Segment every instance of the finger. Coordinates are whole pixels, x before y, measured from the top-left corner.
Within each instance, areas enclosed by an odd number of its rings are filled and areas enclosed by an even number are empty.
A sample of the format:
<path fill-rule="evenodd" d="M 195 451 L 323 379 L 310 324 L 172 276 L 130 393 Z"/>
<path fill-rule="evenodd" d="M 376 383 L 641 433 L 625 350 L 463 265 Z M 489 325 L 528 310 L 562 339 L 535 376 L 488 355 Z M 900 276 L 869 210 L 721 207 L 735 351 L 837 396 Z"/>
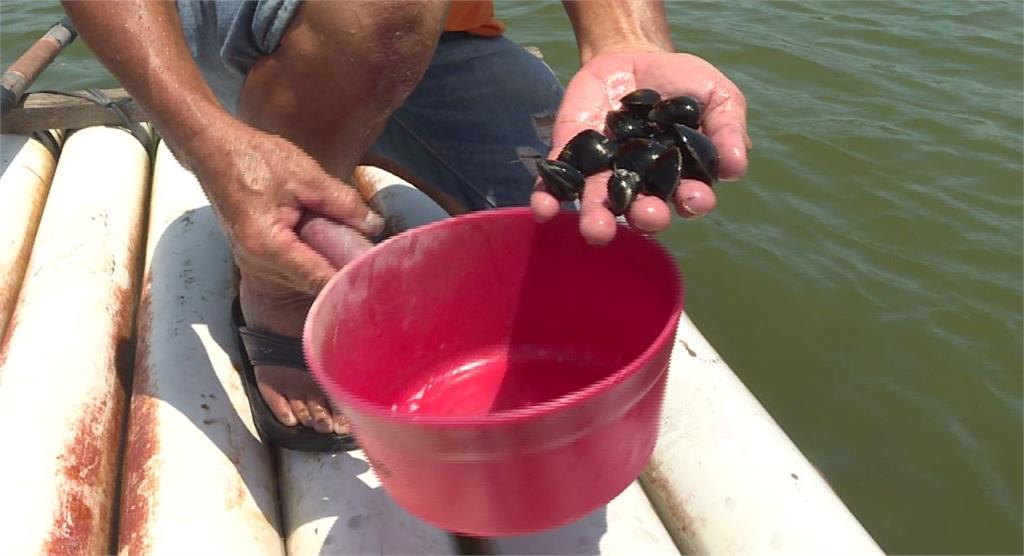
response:
<path fill-rule="evenodd" d="M 674 198 L 676 210 L 683 218 L 695 218 L 703 216 L 709 213 L 715 208 L 717 201 L 716 196 L 711 187 L 702 182 L 694 180 L 683 180 L 677 188 Z"/>
<path fill-rule="evenodd" d="M 538 189 L 531 194 L 530 202 L 530 206 L 536 219 L 540 222 L 544 222 L 552 218 L 559 212 L 561 205 L 555 197 L 545 191 Z M 537 188 L 542 187 L 538 184 Z"/>
<path fill-rule="evenodd" d="M 747 129 L 746 114 L 747 109 L 745 97 L 733 83 L 724 78 L 713 90 L 707 105 L 702 124 L 702 129 L 715 145 L 720 157 L 720 177 L 727 180 L 738 179 L 746 173 L 748 163 L 747 152 L 751 145 Z"/>
<path fill-rule="evenodd" d="M 350 227 L 320 216 L 308 216 L 303 218 L 297 226 L 299 238 L 326 259 L 336 269 L 340 269 L 372 247 L 369 241 Z"/>
<path fill-rule="evenodd" d="M 605 126 L 604 120 L 610 106 L 607 96 L 603 94 L 604 88 L 600 81 L 590 74 L 578 73 L 569 84 L 563 97 L 563 102 L 558 111 L 552 134 L 552 144 L 547 159 L 556 159 L 569 141 L 578 134 L 588 129 L 604 130 Z M 556 198 L 545 191 L 543 181 L 538 177 L 535 182 L 535 190 L 530 200 L 530 205 L 536 218 L 543 222 L 555 216 L 561 208 L 561 204 Z M 595 224 L 595 220 L 589 220 L 589 225 L 597 226 L 594 237 L 607 235 L 608 231 L 603 224 Z M 610 235 L 614 235 L 613 227 Z"/>
<path fill-rule="evenodd" d="M 607 185 L 611 172 L 604 171 L 587 178 L 580 210 L 580 231 L 585 240 L 592 245 L 604 245 L 608 243 L 614 238 L 617 227 L 615 217 L 605 205 L 607 197 Z"/>
<path fill-rule="evenodd" d="M 665 230 L 671 224 L 671 211 L 666 203 L 655 196 L 640 195 L 632 204 L 627 215 L 627 219 L 631 226 L 645 233 L 656 233 Z"/>
<path fill-rule="evenodd" d="M 576 74 L 564 92 L 562 104 L 559 108 L 553 128 L 552 137 L 551 159 L 555 157 L 574 136 L 587 129 L 595 129 L 603 132 L 605 128 L 605 120 L 607 113 L 612 107 L 605 83 L 593 75 L 581 72 Z M 631 78 L 628 83 L 621 84 L 621 88 L 628 89 L 636 84 Z"/>
<path fill-rule="evenodd" d="M 369 208 L 357 189 L 331 177 L 326 177 L 321 181 L 300 191 L 297 195 L 298 200 L 306 207 L 353 228 L 368 237 L 377 236 L 384 228 L 384 219 Z"/>
<path fill-rule="evenodd" d="M 736 124 L 732 124 L 719 128 L 717 132 L 709 136 L 718 151 L 720 160 L 719 178 L 726 181 L 732 181 L 743 177 L 746 173 L 748 166 L 748 158 L 747 153 L 750 143 L 745 130 Z"/>

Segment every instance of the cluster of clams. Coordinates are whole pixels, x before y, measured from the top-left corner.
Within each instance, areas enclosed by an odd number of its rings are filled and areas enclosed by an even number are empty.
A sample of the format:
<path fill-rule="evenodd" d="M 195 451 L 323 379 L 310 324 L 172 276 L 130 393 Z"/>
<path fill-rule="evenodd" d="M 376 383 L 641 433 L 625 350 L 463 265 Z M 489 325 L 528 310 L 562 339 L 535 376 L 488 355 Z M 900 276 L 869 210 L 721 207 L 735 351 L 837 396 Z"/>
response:
<path fill-rule="evenodd" d="M 537 161 L 538 169 L 548 192 L 563 202 L 578 199 L 582 194 L 585 177 L 609 169 L 613 170 L 608 185 L 607 207 L 617 216 L 623 216 L 640 193 L 670 200 L 681 179 L 696 179 L 711 185 L 718 179 L 719 156 L 711 140 L 699 131 L 701 105 L 695 98 L 684 96 L 662 99 L 658 92 L 650 89 L 638 89 L 623 97 L 621 110 L 608 112 L 606 119 L 607 136 L 594 129 L 584 130 L 568 142 L 556 160 Z"/>

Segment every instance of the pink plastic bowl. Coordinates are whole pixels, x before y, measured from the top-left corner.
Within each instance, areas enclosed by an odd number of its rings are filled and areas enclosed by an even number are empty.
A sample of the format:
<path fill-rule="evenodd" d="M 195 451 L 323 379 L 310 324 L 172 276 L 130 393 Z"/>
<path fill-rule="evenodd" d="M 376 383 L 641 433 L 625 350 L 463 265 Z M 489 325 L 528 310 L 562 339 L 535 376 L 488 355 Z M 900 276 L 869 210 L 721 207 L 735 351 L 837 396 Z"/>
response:
<path fill-rule="evenodd" d="M 656 242 L 623 226 L 610 246 L 592 247 L 580 237 L 576 213 L 563 213 L 547 223 L 537 224 L 528 209 L 502 209 L 475 213 L 434 223 L 393 237 L 344 268 L 329 283 L 314 304 L 305 325 L 304 349 L 311 370 L 349 419 L 356 436 L 388 493 L 407 511 L 441 528 L 482 537 L 522 534 L 559 526 L 584 516 L 610 501 L 639 475 L 653 451 L 670 353 L 684 295 L 676 263 Z"/>

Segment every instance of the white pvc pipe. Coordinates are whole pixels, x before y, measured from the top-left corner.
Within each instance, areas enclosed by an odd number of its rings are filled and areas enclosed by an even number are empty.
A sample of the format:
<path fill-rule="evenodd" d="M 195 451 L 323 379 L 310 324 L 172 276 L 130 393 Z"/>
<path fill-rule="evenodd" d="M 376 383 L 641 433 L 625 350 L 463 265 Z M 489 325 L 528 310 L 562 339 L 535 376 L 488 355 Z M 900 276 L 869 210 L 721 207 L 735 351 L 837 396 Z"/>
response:
<path fill-rule="evenodd" d="M 3 338 L 5 329 L 15 304 L 45 201 L 56 166 L 56 160 L 51 152 L 35 139 L 22 135 L 0 135 L 0 338 Z"/>
<path fill-rule="evenodd" d="M 126 441 L 119 542 L 119 554 L 134 556 L 140 554 L 282 554 L 271 454 L 257 439 L 240 379 L 228 354 L 234 351 L 230 318 L 232 264 L 230 252 L 208 202 L 194 176 L 179 165 L 162 143 L 156 158 L 147 245 L 143 295 L 138 318 L 138 336 L 128 433 Z"/>
<path fill-rule="evenodd" d="M 429 197 L 413 185 L 399 177 L 378 167 L 370 166 L 359 166 L 354 173 L 353 180 L 364 195 L 369 195 L 368 204 L 380 214 L 385 216 L 385 235 L 391 235 L 435 221 L 446 218 L 450 215 Z"/>
<path fill-rule="evenodd" d="M 73 134 L 64 147 L 36 237 L 14 318 L 9 323 L 7 341 L 0 353 L 0 438 L 5 445 L 0 484 L 0 537 L 4 554 L 96 554 L 109 552 L 119 440 L 131 342 L 132 311 L 137 290 L 138 247 L 149 168 L 149 157 L 136 139 L 122 129 L 88 128 Z"/>
<path fill-rule="evenodd" d="M 361 451 L 333 454 L 313 454 L 279 449 L 280 473 L 279 478 L 287 551 L 292 556 L 344 554 L 455 554 L 456 546 L 449 534 L 412 516 L 396 505 L 385 493 Z M 369 204 L 389 220 L 388 231 L 393 234 L 412 225 L 446 217 L 447 213 L 417 189 L 396 176 L 376 167 L 360 167 L 354 177 L 362 194 L 370 196 Z"/>
<path fill-rule="evenodd" d="M 667 388 L 659 439 L 651 462 L 641 479 L 645 489 L 676 541 L 687 552 L 714 554 L 846 554 L 857 555 L 880 554 L 881 550 L 818 473 L 711 346 L 685 314 L 679 325 Z"/>
<path fill-rule="evenodd" d="M 383 489 L 362 452 L 314 454 L 280 450 L 281 471 L 280 482 L 288 554 L 294 556 L 348 554 L 456 554 L 456 548 L 451 535 L 412 516 L 396 505 Z"/>

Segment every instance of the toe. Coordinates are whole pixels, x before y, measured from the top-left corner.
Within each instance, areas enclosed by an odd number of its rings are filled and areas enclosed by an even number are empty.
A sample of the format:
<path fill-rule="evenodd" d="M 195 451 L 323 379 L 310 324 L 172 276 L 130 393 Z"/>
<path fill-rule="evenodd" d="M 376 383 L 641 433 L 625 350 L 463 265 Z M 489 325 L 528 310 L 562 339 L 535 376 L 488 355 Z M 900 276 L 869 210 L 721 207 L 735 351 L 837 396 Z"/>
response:
<path fill-rule="evenodd" d="M 289 403 L 292 411 L 299 423 L 307 427 L 312 427 L 313 419 L 309 408 L 305 401 L 301 399 L 290 399 Z"/>
<path fill-rule="evenodd" d="M 287 426 L 294 426 L 299 423 L 290 406 L 289 400 L 273 389 L 260 384 L 259 387 L 260 393 L 270 410 L 281 423 Z"/>
<path fill-rule="evenodd" d="M 333 430 L 333 421 L 331 412 L 326 407 L 323 399 L 316 397 L 309 397 L 307 402 L 312 418 L 312 428 L 318 432 L 324 434 L 330 434 Z"/>
<path fill-rule="evenodd" d="M 351 434 L 351 429 L 349 424 L 346 418 L 339 412 L 335 412 L 333 421 L 334 429 L 334 433 L 340 435 L 347 434 Z"/>

